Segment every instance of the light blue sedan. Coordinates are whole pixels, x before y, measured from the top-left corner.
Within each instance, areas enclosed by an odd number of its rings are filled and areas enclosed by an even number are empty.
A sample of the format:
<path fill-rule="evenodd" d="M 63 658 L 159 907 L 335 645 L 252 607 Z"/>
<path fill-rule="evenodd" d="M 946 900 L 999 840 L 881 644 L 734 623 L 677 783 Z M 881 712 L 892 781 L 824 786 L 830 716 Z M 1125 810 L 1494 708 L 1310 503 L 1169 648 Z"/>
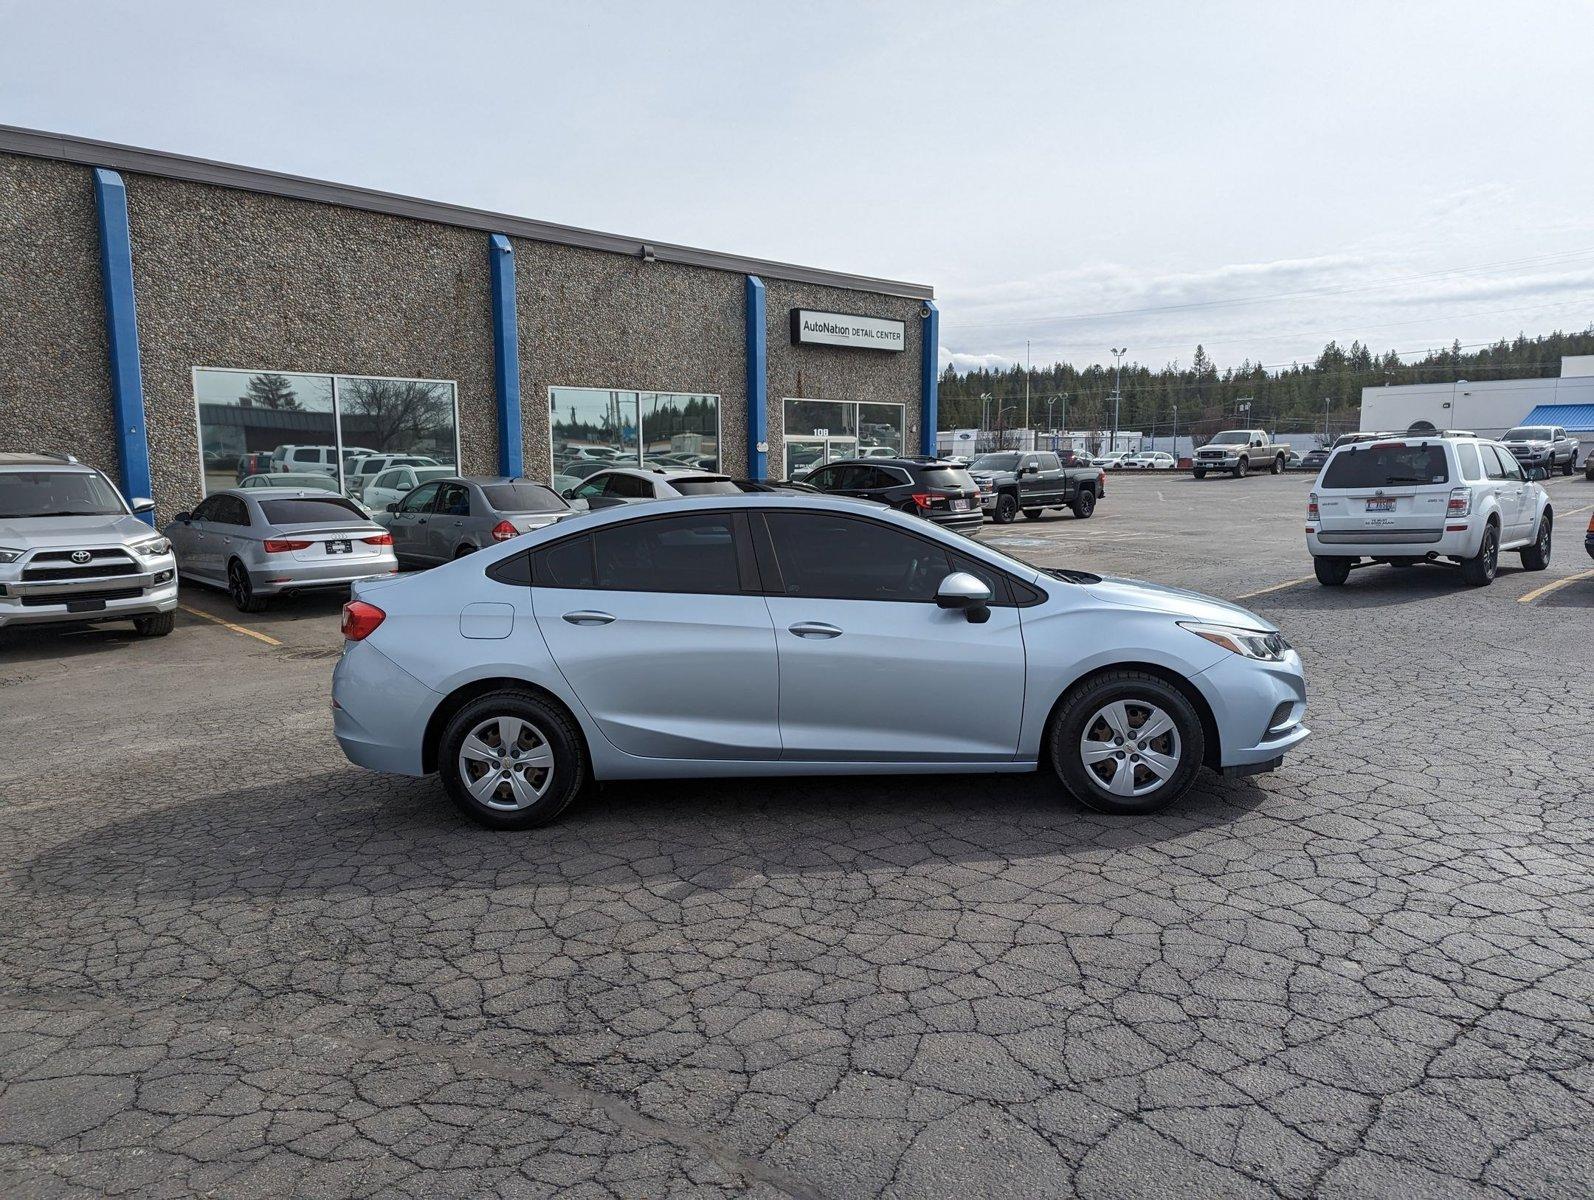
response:
<path fill-rule="evenodd" d="M 333 675 L 335 736 L 355 764 L 413 776 L 438 771 L 448 794 L 468 815 L 493 828 L 522 828 L 552 821 L 595 779 L 1054 771 L 1071 794 L 1092 807 L 1118 813 L 1149 813 L 1182 797 L 1202 766 L 1235 774 L 1272 770 L 1307 734 L 1301 661 L 1272 624 L 1241 607 L 1188 592 L 1071 571 L 1042 571 L 909 516 L 842 498 L 757 493 L 664 501 L 583 514 L 416 576 L 356 583 L 344 615 L 345 649 Z"/>

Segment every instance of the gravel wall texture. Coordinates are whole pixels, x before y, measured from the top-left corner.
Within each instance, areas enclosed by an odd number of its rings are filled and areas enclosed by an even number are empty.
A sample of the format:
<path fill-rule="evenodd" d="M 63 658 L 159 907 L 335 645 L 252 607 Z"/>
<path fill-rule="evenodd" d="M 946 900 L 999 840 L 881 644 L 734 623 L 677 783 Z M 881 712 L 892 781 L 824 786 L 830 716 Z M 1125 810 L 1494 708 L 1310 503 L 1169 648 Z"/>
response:
<path fill-rule="evenodd" d="M 111 404 L 98 250 L 98 233 L 91 171 L 87 168 L 0 154 L 0 450 L 55 450 L 73 453 L 117 479 L 119 471 Z"/>

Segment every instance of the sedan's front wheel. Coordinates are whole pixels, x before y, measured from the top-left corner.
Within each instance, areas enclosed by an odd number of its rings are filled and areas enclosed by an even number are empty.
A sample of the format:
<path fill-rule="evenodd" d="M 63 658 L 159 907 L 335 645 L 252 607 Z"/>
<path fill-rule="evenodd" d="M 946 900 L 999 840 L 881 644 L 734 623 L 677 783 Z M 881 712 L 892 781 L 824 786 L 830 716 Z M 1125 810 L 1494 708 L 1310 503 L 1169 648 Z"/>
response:
<path fill-rule="evenodd" d="M 444 728 L 438 751 L 439 772 L 449 797 L 467 816 L 492 829 L 525 829 L 555 821 L 580 794 L 588 775 L 580 734 L 565 714 L 532 693 L 507 689 L 479 697 L 457 711 Z"/>
<path fill-rule="evenodd" d="M 1099 675 L 1074 689 L 1052 724 L 1049 746 L 1053 766 L 1069 791 L 1084 804 L 1099 811 L 1125 815 L 1150 813 L 1176 801 L 1190 789 L 1205 752 L 1205 736 L 1201 722 L 1191 703 L 1179 690 L 1161 678 L 1138 671 L 1120 670 Z"/>

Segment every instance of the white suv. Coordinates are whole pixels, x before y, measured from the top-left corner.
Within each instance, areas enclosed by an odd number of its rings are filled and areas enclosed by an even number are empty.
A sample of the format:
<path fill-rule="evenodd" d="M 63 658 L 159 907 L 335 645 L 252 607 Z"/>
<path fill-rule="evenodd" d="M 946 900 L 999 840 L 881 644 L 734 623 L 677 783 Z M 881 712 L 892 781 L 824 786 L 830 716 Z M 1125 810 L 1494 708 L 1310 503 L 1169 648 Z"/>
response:
<path fill-rule="evenodd" d="M 1308 500 L 1306 539 L 1318 580 L 1329 587 L 1344 584 L 1350 570 L 1364 559 L 1405 567 L 1421 561 L 1447 560 L 1460 564 L 1465 581 L 1477 587 L 1493 582 L 1501 550 L 1518 550 L 1526 570 L 1544 570 L 1550 559 L 1553 516 L 1548 494 L 1538 483 L 1527 480 L 1514 455 L 1501 444 L 1472 436 L 1408 435 L 1402 438 L 1340 446 L 1329 457 Z"/>

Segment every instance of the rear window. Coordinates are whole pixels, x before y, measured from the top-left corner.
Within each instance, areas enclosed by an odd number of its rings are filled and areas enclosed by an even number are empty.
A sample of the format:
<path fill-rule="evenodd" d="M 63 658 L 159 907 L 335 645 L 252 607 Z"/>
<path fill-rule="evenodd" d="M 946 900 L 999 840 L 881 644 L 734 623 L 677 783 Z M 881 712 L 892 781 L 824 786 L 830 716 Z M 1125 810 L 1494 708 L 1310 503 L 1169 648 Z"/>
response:
<path fill-rule="evenodd" d="M 317 523 L 344 522 L 352 519 L 363 522 L 368 518 L 350 502 L 340 498 L 329 497 L 325 499 L 316 498 L 270 499 L 261 501 L 260 506 L 268 524 L 280 526 Z"/>
<path fill-rule="evenodd" d="M 731 495 L 740 494 L 741 489 L 729 478 L 690 478 L 670 480 L 670 485 L 684 496 L 713 495 Z"/>
<path fill-rule="evenodd" d="M 509 483 L 482 486 L 482 491 L 488 503 L 495 511 L 517 513 L 560 511 L 569 506 L 549 488 L 533 483 Z"/>
<path fill-rule="evenodd" d="M 1327 488 L 1375 488 L 1395 486 L 1432 485 L 1449 483 L 1449 471 L 1443 445 L 1432 444 L 1410 445 L 1396 443 L 1359 446 L 1340 451 L 1329 461 L 1321 485 Z"/>
<path fill-rule="evenodd" d="M 977 488 L 968 471 L 963 468 L 941 467 L 927 467 L 918 472 L 918 482 L 926 486 L 971 491 Z"/>

